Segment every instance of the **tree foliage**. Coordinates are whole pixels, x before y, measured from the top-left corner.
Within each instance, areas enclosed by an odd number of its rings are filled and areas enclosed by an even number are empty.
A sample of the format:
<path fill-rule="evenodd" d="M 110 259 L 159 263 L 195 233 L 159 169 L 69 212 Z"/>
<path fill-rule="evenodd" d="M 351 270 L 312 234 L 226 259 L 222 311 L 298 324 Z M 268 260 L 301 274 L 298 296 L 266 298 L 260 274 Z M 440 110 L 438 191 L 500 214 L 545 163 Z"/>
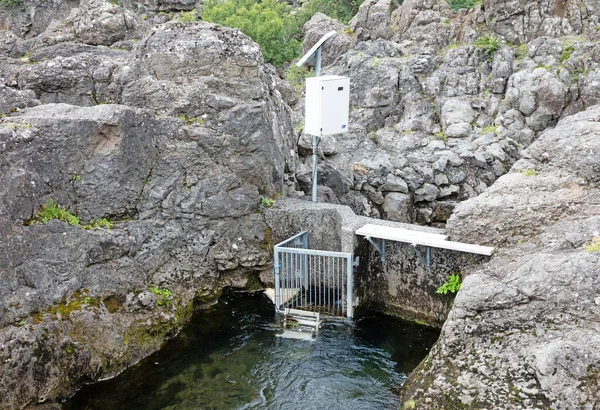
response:
<path fill-rule="evenodd" d="M 450 5 L 454 10 L 458 10 L 462 8 L 469 9 L 479 4 L 481 4 L 481 0 L 447 0 Z"/>
<path fill-rule="evenodd" d="M 320 12 L 341 22 L 346 25 L 358 11 L 360 6 L 364 0 L 310 0 L 303 5 L 298 11 L 299 20 L 302 25 L 312 17 L 315 13 Z"/>
<path fill-rule="evenodd" d="M 204 20 L 239 29 L 255 41 L 260 46 L 266 61 L 278 66 L 297 57 L 300 51 L 302 38 L 302 27 L 315 13 L 320 12 L 340 21 L 345 24 L 356 14 L 360 5 L 364 0 L 310 0 L 301 7 L 293 10 L 287 3 L 276 0 L 208 0 L 204 3 L 201 16 Z"/>
<path fill-rule="evenodd" d="M 231 27 L 237 28 L 254 40 L 261 47 L 265 60 L 277 66 L 281 66 L 284 61 L 289 61 L 296 57 L 300 49 L 299 28 L 296 19 L 290 18 L 291 7 L 285 3 L 274 0 L 265 0 L 258 2 L 251 0 L 209 0 L 203 4 L 202 19 L 208 21 Z"/>

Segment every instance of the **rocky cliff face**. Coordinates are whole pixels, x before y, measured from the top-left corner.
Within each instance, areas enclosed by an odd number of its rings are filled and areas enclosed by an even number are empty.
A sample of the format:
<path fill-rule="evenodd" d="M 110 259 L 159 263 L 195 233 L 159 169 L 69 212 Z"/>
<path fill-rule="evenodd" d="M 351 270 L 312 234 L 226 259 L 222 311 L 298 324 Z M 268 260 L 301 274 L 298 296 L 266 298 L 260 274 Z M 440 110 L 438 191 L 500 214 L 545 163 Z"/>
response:
<path fill-rule="evenodd" d="M 600 326 L 600 285 L 597 279 L 600 269 L 600 247 L 596 246 L 600 238 L 600 105 L 564 119 L 553 129 L 546 132 L 525 151 L 510 173 L 502 177 L 482 195 L 460 204 L 448 222 L 448 229 L 453 239 L 468 240 L 501 246 L 496 258 L 465 280 L 443 329 L 441 337 L 430 355 L 412 375 L 403 390 L 404 403 L 414 403 L 419 408 L 536 408 L 543 409 L 596 408 L 600 400 Z"/>
<path fill-rule="evenodd" d="M 356 28 L 355 45 L 325 70 L 327 74 L 346 75 L 352 77 L 351 127 L 348 135 L 324 138 L 321 144 L 320 180 L 324 194 L 335 202 L 349 205 L 358 213 L 420 223 L 445 223 L 459 201 L 478 196 L 509 170 L 522 153 L 546 129 L 555 126 L 558 120 L 597 103 L 597 31 L 593 5 L 577 6 L 572 2 L 562 11 L 546 2 L 486 2 L 468 11 L 454 11 L 445 2 L 408 0 L 387 15 L 381 11 L 392 7 L 389 1 L 366 1 L 350 26 Z M 306 192 L 310 183 L 310 137 L 300 134 L 301 161 L 296 171 L 299 187 Z M 321 25 L 329 24 L 320 18 L 307 27 L 307 37 Z M 303 106 L 302 102 L 296 106 L 296 121 L 301 124 Z M 347 32 L 340 31 L 338 36 L 347 36 Z"/>
<path fill-rule="evenodd" d="M 26 404 L 69 397 L 82 382 L 109 377 L 158 348 L 164 339 L 176 333 L 191 314 L 192 305 L 210 302 L 223 286 L 251 286 L 271 260 L 264 244 L 269 241 L 268 228 L 258 211 L 260 195 L 272 195 L 281 190 L 286 157 L 290 155 L 291 126 L 289 109 L 281 98 L 273 68 L 265 65 L 257 45 L 238 31 L 209 24 L 172 21 L 146 31 L 136 14 L 108 3 L 92 1 L 72 10 L 66 20 L 52 22 L 42 34 L 24 40 L 8 32 L 2 32 L 0 95 L 0 183 L 0 408 L 21 408 Z M 37 211 L 51 200 L 79 218 L 80 224 L 70 225 L 64 222 L 30 223 Z M 82 229 L 83 225 L 106 218 L 113 228 Z M 124 43 L 133 46 L 131 52 L 120 48 Z"/>

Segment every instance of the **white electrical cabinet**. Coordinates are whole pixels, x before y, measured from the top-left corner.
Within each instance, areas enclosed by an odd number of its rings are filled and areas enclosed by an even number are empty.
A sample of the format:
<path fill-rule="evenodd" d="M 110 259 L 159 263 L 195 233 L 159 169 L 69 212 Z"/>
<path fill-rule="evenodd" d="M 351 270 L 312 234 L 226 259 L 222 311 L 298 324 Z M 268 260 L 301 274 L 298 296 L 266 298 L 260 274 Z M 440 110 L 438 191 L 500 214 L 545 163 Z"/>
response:
<path fill-rule="evenodd" d="M 349 105 L 350 89 L 350 78 L 339 76 L 321 76 L 306 79 L 305 120 L 305 133 L 309 135 L 323 136 L 344 133 L 348 132 Z"/>

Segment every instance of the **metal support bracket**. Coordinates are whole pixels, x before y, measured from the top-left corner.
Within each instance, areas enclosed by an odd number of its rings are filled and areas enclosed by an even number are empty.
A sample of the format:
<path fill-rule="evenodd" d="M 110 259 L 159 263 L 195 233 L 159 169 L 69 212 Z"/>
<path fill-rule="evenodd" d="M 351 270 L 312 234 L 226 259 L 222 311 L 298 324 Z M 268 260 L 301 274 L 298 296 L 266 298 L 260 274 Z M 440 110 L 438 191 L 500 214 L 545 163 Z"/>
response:
<path fill-rule="evenodd" d="M 413 247 L 417 256 L 420 260 L 423 265 L 428 269 L 430 268 L 430 262 L 431 256 L 430 258 L 431 248 L 426 246 L 425 251 L 425 255 L 423 255 L 419 249 L 418 249 L 416 244 L 412 244 Z"/>
<path fill-rule="evenodd" d="M 380 240 L 378 245 L 370 236 L 366 236 L 365 239 L 367 239 L 375 248 L 380 255 L 380 259 L 381 261 L 385 261 L 385 248 L 386 244 L 385 243 L 385 239 L 380 239 Z"/>

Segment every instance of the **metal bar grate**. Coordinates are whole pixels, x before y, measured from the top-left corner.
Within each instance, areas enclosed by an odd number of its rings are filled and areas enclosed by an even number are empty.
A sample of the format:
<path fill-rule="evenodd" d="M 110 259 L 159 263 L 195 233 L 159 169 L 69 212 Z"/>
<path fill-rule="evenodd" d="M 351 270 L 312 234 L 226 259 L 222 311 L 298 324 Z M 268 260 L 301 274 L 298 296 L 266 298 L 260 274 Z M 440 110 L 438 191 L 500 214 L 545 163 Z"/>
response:
<path fill-rule="evenodd" d="M 277 311 L 283 313 L 286 308 L 317 312 L 325 315 L 352 317 L 353 313 L 352 301 L 353 281 L 353 273 L 352 254 L 348 253 L 316 250 L 308 249 L 308 236 L 307 232 L 302 232 L 276 245 L 274 251 L 275 303 Z"/>

